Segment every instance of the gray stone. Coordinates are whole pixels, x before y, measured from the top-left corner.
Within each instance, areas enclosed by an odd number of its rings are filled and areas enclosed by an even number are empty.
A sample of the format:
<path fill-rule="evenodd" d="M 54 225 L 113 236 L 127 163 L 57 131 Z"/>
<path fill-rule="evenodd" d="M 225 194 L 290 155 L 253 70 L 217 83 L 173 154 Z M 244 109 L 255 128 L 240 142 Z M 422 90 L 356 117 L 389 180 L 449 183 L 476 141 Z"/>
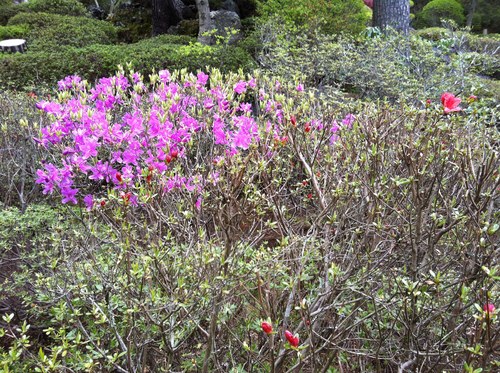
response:
<path fill-rule="evenodd" d="M 224 37 L 228 37 L 228 33 L 227 29 L 234 29 L 240 31 L 242 27 L 240 18 L 239 18 L 238 14 L 232 11 L 223 10 L 219 10 L 210 12 L 211 17 L 214 26 L 217 31 L 216 35 Z M 229 40 L 229 44 L 233 44 L 238 41 L 242 37 L 239 32 L 238 34 L 231 36 Z"/>

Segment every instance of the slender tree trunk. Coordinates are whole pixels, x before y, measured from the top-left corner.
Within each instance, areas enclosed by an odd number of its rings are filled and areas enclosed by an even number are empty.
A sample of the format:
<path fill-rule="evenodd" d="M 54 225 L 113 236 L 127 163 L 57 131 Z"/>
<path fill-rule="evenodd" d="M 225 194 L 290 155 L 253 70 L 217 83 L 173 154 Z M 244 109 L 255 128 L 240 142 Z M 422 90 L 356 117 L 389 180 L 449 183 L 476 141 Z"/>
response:
<path fill-rule="evenodd" d="M 152 0 L 152 13 L 153 11 L 152 20 L 152 32 L 153 36 L 167 33 L 168 29 L 172 26 L 176 26 L 181 19 L 181 10 L 176 7 L 180 4 L 174 0 Z"/>
<path fill-rule="evenodd" d="M 471 0 L 470 6 L 469 9 L 467 16 L 467 21 L 466 25 L 468 28 L 472 28 L 473 18 L 477 5 L 477 0 Z"/>
<path fill-rule="evenodd" d="M 203 44 L 208 45 L 213 44 L 213 36 L 207 35 L 213 28 L 212 19 L 211 21 L 209 2 L 208 0 L 196 0 L 196 4 L 198 12 L 199 20 L 199 30 L 198 41 Z"/>
<path fill-rule="evenodd" d="M 409 33 L 410 7 L 409 0 L 374 0 L 373 9 L 373 26 L 382 29 L 390 27 L 405 34 Z"/>

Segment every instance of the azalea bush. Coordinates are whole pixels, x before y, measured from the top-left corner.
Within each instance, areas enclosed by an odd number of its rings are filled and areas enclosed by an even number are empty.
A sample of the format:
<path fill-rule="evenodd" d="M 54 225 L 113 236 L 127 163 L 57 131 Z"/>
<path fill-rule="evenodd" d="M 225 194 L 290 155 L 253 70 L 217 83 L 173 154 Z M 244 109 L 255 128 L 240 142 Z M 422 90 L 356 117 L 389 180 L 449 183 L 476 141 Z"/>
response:
<path fill-rule="evenodd" d="M 416 366 L 429 370 L 493 369 L 499 363 L 492 352 L 498 335 L 498 258 L 500 185 L 498 143 L 500 136 L 489 115 L 478 109 L 482 97 L 463 97 L 451 91 L 424 106 L 348 105 L 330 100 L 296 80 L 285 81 L 259 74 L 223 74 L 216 70 L 195 73 L 162 70 L 146 79 L 137 72 L 124 70 L 93 85 L 74 75 L 60 81 L 58 97 L 41 100 L 37 105 L 51 124 L 41 127 L 35 141 L 46 154 L 37 173 L 37 183 L 73 213 L 69 229 L 54 232 L 42 256 L 20 277 L 34 286 L 26 300 L 30 305 L 25 325 L 6 314 L 2 329 L 4 370 L 139 371 L 272 371 L 329 369 L 383 371 Z M 37 345 L 30 328 L 43 331 L 47 339 L 43 345 Z"/>

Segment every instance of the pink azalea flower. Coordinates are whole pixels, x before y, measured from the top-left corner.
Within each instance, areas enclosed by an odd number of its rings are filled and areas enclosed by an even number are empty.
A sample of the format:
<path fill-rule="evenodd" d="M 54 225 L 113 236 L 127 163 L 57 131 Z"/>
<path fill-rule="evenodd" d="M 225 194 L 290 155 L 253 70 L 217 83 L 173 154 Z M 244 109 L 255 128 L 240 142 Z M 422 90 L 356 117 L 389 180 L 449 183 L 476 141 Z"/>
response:
<path fill-rule="evenodd" d="M 447 92 L 446 92 L 442 94 L 441 99 L 442 104 L 444 108 L 444 114 L 448 114 L 452 112 L 457 112 L 462 110 L 462 109 L 459 105 L 461 101 L 462 100 L 451 93 Z"/>
<path fill-rule="evenodd" d="M 246 92 L 247 82 L 240 80 L 234 87 L 234 91 L 238 94 L 242 94 L 242 93 Z"/>

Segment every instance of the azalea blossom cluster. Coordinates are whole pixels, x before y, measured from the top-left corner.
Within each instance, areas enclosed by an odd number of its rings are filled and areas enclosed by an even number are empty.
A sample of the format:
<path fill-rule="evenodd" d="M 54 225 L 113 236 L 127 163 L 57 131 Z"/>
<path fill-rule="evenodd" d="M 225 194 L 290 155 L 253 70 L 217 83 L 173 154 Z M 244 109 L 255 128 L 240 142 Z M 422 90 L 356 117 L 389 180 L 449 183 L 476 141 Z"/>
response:
<path fill-rule="evenodd" d="M 164 69 L 146 81 L 141 74 L 131 72 L 127 77 L 123 71 L 114 76 L 102 79 L 93 87 L 77 76 L 66 77 L 58 83 L 60 92 L 56 99 L 38 102 L 36 106 L 51 118 L 51 125 L 41 129 L 40 137 L 35 140 L 42 146 L 53 151 L 54 161 L 44 160 L 42 168 L 37 171 L 37 183 L 42 184 L 45 195 L 60 192 L 63 202 L 76 204 L 83 201 L 89 210 L 105 206 L 107 193 L 115 191 L 125 204 L 134 205 L 141 203 L 140 191 L 154 183 L 164 194 L 174 190 L 181 190 L 198 195 L 196 206 L 200 208 L 204 186 L 217 184 L 220 169 L 233 158 L 249 152 L 254 148 L 270 159 L 274 156 L 276 146 L 287 146 L 288 132 L 301 130 L 305 137 L 316 131 L 325 131 L 331 146 L 337 141 L 342 126 L 350 128 L 355 116 L 349 115 L 338 122 L 325 123 L 309 114 L 301 113 L 299 121 L 290 108 L 290 99 L 298 101 L 307 94 L 301 84 L 294 86 L 292 97 L 286 97 L 282 84 L 278 81 L 266 86 L 253 77 L 245 79 L 233 76 L 227 79 L 215 72 L 216 80 L 203 72 L 192 74 L 171 73 Z M 211 172 L 185 171 L 196 149 L 209 149 L 204 160 Z"/>

